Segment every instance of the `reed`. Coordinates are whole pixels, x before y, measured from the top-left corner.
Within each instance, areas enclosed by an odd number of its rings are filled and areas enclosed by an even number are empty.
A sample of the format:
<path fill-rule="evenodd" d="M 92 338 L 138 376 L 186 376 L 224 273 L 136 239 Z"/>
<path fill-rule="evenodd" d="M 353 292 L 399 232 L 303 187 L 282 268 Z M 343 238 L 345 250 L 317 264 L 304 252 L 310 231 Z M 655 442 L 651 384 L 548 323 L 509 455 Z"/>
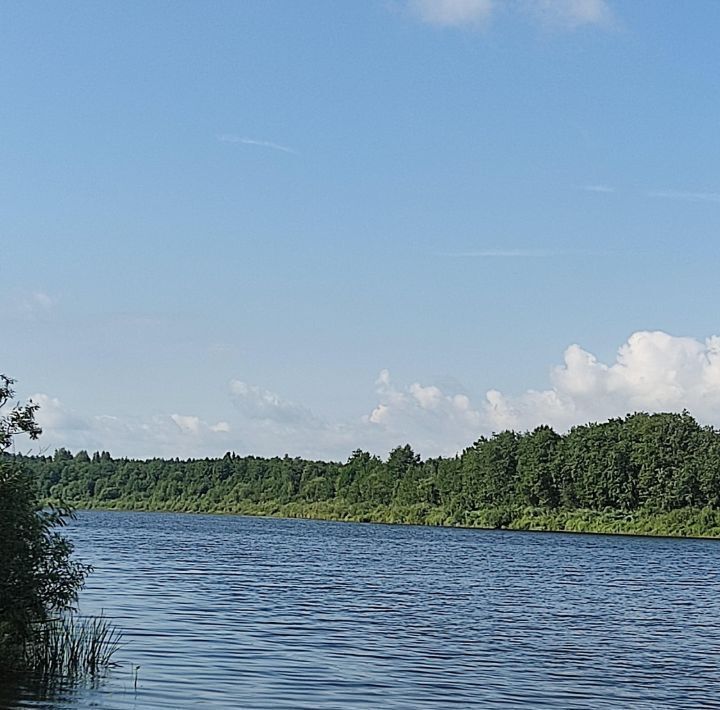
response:
<path fill-rule="evenodd" d="M 30 635 L 22 644 L 21 664 L 23 669 L 39 677 L 69 679 L 84 676 L 94 676 L 112 665 L 112 657 L 121 645 L 121 633 L 103 616 L 81 616 L 77 614 L 69 613 L 48 620 L 35 625 Z"/>

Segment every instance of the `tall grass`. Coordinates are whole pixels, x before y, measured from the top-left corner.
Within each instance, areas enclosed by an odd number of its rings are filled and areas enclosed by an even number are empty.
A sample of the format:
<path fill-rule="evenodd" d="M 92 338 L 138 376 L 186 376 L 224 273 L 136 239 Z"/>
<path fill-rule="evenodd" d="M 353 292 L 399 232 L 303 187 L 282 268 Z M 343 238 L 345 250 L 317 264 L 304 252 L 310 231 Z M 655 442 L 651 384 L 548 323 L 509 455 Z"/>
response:
<path fill-rule="evenodd" d="M 23 669 L 39 677 L 68 679 L 96 675 L 111 665 L 113 656 L 120 646 L 121 633 L 103 616 L 84 616 L 68 613 L 35 625 L 30 635 L 22 644 L 21 665 Z"/>

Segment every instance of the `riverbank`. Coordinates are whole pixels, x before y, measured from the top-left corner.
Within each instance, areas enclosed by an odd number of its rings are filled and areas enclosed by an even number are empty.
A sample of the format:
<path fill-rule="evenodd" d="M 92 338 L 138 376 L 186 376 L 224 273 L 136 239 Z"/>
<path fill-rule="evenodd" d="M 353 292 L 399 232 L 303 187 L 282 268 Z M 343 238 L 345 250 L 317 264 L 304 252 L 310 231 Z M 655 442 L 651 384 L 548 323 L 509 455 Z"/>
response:
<path fill-rule="evenodd" d="M 57 450 L 52 456 L 16 457 L 36 482 L 39 496 L 95 508 L 220 513 L 467 527 L 720 538 L 720 431 L 702 426 L 688 414 L 635 414 L 627 417 L 579 426 L 562 435 L 545 426 L 525 433 L 506 431 L 482 437 L 455 457 L 423 459 L 408 445 L 398 446 L 384 458 L 356 449 L 345 462 L 308 460 L 303 458 L 241 456 L 228 451 L 222 458 L 137 460 L 113 457 L 107 452 Z"/>
<path fill-rule="evenodd" d="M 349 505 L 341 501 L 325 501 L 310 503 L 239 503 L 235 505 L 209 505 L 204 501 L 171 500 L 160 503 L 138 500 L 118 500 L 100 505 L 95 501 L 86 499 L 71 502 L 76 509 L 245 515 L 263 517 L 324 520 L 342 522 L 357 522 L 516 530 L 542 532 L 562 532 L 720 539 L 720 511 L 707 508 L 702 509 L 686 508 L 663 512 L 637 511 L 550 510 L 537 508 L 495 508 L 471 511 L 453 512 L 443 508 L 419 505 L 407 506 L 377 506 Z"/>

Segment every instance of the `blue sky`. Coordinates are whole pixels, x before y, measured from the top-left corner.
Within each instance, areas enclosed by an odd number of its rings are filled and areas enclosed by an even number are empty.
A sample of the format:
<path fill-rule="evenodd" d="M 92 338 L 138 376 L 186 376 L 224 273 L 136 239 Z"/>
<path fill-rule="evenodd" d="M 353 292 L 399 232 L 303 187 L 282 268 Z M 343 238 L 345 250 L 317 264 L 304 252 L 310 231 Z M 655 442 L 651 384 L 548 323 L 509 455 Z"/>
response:
<path fill-rule="evenodd" d="M 184 2 L 5 2 L 0 9 L 0 204 L 3 258 L 0 264 L 0 370 L 18 379 L 18 392 L 42 403 L 43 447 L 109 449 L 114 455 L 217 456 L 225 451 L 344 458 L 357 446 L 382 453 L 407 440 L 425 455 L 452 453 L 492 430 L 549 423 L 557 427 L 635 410 L 690 409 L 704 421 L 720 424 L 720 361 L 717 316 L 720 204 L 718 98 L 720 3 L 622 3 L 605 0 L 428 0 Z"/>

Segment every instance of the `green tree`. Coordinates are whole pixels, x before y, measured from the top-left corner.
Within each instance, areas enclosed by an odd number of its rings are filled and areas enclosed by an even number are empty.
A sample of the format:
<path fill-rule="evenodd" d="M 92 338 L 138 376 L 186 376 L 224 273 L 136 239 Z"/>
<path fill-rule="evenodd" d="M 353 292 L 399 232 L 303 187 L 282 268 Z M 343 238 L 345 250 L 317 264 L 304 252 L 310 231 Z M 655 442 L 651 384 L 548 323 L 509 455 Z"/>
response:
<path fill-rule="evenodd" d="M 471 447 L 465 450 L 462 458 L 463 482 L 466 504 L 470 510 L 510 505 L 517 501 L 517 454 L 519 435 L 509 430 L 499 433 L 493 434 L 491 438 L 482 437 Z"/>
<path fill-rule="evenodd" d="M 420 465 L 420 456 L 414 452 L 410 445 L 406 445 L 397 447 L 390 452 L 386 466 L 389 473 L 393 479 L 399 479 L 401 478 Z"/>
<path fill-rule="evenodd" d="M 30 402 L 24 404 L 13 401 L 15 393 L 13 387 L 15 381 L 4 374 L 0 374 L 0 411 L 9 404 L 12 408 L 0 417 L 0 452 L 6 452 L 12 447 L 14 439 L 18 434 L 26 434 L 33 440 L 37 439 L 41 433 L 41 429 L 35 420 L 35 415 L 40 405 Z"/>
<path fill-rule="evenodd" d="M 550 426 L 540 426 L 530 433 L 526 434 L 519 439 L 517 466 L 519 492 L 526 502 L 533 506 L 552 508 L 558 507 L 559 495 L 557 483 L 558 475 L 557 449 L 561 438 Z"/>
<path fill-rule="evenodd" d="M 72 608 L 89 568 L 71 559 L 72 544 L 57 531 L 64 523 L 70 512 L 60 509 L 43 509 L 39 503 L 35 486 L 26 469 L 18 459 L 7 455 L 16 435 L 25 434 L 36 440 L 42 431 L 35 421 L 36 405 L 32 403 L 23 404 L 14 402 L 13 380 L 0 374 L 0 408 L 10 405 L 10 411 L 0 415 L 0 656 L 3 662 L 11 665 L 16 662 L 19 650 L 37 625 L 48 620 L 54 612 Z"/>

